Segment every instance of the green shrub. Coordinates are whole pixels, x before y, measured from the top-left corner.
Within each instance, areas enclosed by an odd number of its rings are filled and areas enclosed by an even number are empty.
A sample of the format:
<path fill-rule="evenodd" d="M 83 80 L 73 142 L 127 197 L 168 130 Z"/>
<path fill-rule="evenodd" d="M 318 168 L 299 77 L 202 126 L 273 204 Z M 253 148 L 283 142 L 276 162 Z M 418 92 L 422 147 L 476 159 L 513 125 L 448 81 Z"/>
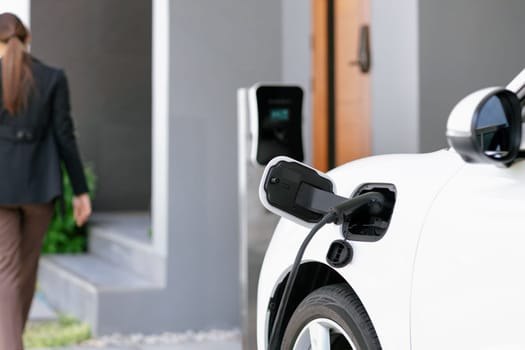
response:
<path fill-rule="evenodd" d="M 54 216 L 43 243 L 42 254 L 67 253 L 77 253 L 86 252 L 87 244 L 86 224 L 82 227 L 77 227 L 74 219 L 73 210 L 73 199 L 74 195 L 70 180 L 66 171 L 63 170 L 63 185 L 64 213 L 62 213 L 62 205 L 60 201 L 56 201 Z M 91 167 L 85 167 L 85 173 L 91 198 L 93 198 L 96 182 L 96 177 Z"/>
<path fill-rule="evenodd" d="M 57 321 L 28 324 L 24 333 L 23 339 L 25 348 L 34 348 L 55 347 L 73 345 L 90 338 L 91 332 L 89 325 L 85 323 L 82 323 L 73 318 L 61 315 Z"/>

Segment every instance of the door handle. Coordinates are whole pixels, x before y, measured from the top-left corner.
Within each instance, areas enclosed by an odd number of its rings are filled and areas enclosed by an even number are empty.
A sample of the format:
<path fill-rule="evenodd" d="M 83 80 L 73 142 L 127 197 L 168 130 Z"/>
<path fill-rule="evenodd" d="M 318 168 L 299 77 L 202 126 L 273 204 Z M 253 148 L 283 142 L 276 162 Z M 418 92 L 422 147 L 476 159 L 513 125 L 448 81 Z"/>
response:
<path fill-rule="evenodd" d="M 349 65 L 355 66 L 353 65 L 358 65 L 362 73 L 367 73 L 370 71 L 371 63 L 370 40 L 369 25 L 362 25 L 360 29 L 360 33 L 358 55 L 358 61 L 351 61 Z"/>

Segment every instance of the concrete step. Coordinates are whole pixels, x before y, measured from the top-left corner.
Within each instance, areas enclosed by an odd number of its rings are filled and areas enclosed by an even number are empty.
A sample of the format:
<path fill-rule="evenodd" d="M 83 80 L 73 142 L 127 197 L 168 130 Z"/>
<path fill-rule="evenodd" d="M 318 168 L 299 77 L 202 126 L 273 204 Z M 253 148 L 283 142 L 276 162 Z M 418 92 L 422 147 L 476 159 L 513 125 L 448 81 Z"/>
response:
<path fill-rule="evenodd" d="M 51 308 L 49 304 L 41 292 L 37 291 L 33 299 L 29 315 L 29 322 L 39 322 L 56 321 L 58 318 L 58 316 L 53 308 Z"/>
<path fill-rule="evenodd" d="M 116 322 L 124 322 L 124 320 L 118 320 L 118 315 L 122 313 L 122 309 L 126 307 L 123 303 L 119 304 L 114 300 L 123 300 L 131 295 L 142 300 L 148 300 L 150 293 L 161 290 L 162 286 L 154 281 L 138 275 L 132 272 L 92 254 L 81 254 L 79 255 L 62 255 L 46 256 L 41 259 L 38 278 L 40 290 L 45 296 L 46 300 L 59 312 L 72 315 L 91 324 L 95 334 L 111 331 Z M 111 325 L 106 324 L 106 320 L 113 320 Z"/>
<path fill-rule="evenodd" d="M 135 241 L 147 244 L 151 244 L 151 217 L 149 212 L 133 211 L 116 211 L 114 212 L 97 212 L 92 215 L 90 219 L 90 227 L 100 227 L 106 229 L 111 229 L 115 231 L 123 233 L 126 237 Z"/>
<path fill-rule="evenodd" d="M 135 273 L 159 283 L 163 283 L 165 279 L 165 259 L 155 251 L 148 233 L 151 232 L 151 222 L 149 213 L 141 212 L 112 212 L 110 213 L 95 213 L 90 221 L 90 225 L 88 247 L 89 252 Z"/>

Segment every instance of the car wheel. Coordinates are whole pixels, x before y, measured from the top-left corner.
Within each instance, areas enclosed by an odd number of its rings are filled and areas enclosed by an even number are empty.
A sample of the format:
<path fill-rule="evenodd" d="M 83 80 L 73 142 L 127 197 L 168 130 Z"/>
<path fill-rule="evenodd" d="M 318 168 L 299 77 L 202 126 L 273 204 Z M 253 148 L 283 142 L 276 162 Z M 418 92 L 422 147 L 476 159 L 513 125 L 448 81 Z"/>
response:
<path fill-rule="evenodd" d="M 378 338 L 366 311 L 355 293 L 347 285 L 339 284 L 322 287 L 316 290 L 307 296 L 296 309 L 289 322 L 284 335 L 281 350 L 376 350 L 381 348 Z"/>

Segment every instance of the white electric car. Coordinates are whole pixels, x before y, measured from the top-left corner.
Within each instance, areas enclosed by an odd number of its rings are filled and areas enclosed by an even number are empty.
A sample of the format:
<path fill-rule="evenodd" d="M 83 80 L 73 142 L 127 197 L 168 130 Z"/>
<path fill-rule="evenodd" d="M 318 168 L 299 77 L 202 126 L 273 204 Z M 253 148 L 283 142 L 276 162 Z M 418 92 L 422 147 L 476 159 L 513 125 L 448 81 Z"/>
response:
<path fill-rule="evenodd" d="M 525 69 L 507 87 L 482 89 L 461 100 L 450 114 L 447 126 L 447 137 L 451 148 L 427 154 L 376 156 L 352 162 L 324 174 L 288 158 L 280 157 L 269 163 L 261 180 L 260 197 L 265 207 L 283 217 L 277 226 L 266 254 L 259 281 L 257 315 L 258 350 L 302 350 L 391 349 L 400 350 L 465 349 L 486 350 L 525 349 L 525 199 L 525 142 L 521 145 L 522 123 L 522 107 L 525 97 Z"/>

